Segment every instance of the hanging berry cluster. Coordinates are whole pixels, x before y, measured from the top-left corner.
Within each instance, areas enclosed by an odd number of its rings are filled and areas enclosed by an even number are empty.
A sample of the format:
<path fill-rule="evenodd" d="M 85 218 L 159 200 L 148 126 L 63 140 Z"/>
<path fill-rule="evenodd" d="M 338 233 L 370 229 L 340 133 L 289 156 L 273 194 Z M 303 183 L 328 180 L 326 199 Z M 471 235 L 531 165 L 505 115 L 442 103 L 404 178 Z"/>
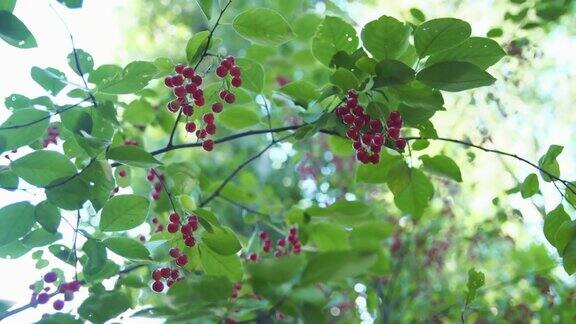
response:
<path fill-rule="evenodd" d="M 152 285 L 152 289 L 156 292 L 161 292 L 164 290 L 164 286 L 163 279 L 168 287 L 172 286 L 176 281 L 180 281 L 184 278 L 180 276 L 178 269 L 172 269 L 167 267 L 157 269 L 152 272 L 152 277 L 154 281 Z"/>
<path fill-rule="evenodd" d="M 58 127 L 54 126 L 50 126 L 47 131 L 47 135 L 46 136 L 43 140 L 43 147 L 45 148 L 49 146 L 49 144 L 57 144 L 57 138 L 58 140 L 60 134 L 59 131 Z"/>
<path fill-rule="evenodd" d="M 341 121 L 349 127 L 345 135 L 353 141 L 353 146 L 356 151 L 356 158 L 364 164 L 371 163 L 377 164 L 380 160 L 380 152 L 382 147 L 387 139 L 393 142 L 395 146 L 399 151 L 403 151 L 406 145 L 406 140 L 400 137 L 400 130 L 402 126 L 402 117 L 398 111 L 391 112 L 386 124 L 385 130 L 381 121 L 368 115 L 358 101 L 358 94 L 353 90 L 348 90 L 345 102 L 334 110 Z"/>
<path fill-rule="evenodd" d="M 233 287 L 233 290 L 230 296 L 232 299 L 236 299 L 238 296 L 242 286 L 241 287 L 241 283 L 235 283 Z"/>
<path fill-rule="evenodd" d="M 298 237 L 298 233 L 297 228 L 293 227 L 289 229 L 289 236 L 278 239 L 276 243 L 276 250 L 274 254 L 275 257 L 279 257 L 284 256 L 290 254 L 290 251 L 295 254 L 301 253 L 301 243 Z M 265 254 L 272 252 L 272 240 L 269 235 L 270 234 L 266 231 L 263 230 L 259 232 L 259 237 L 261 241 L 262 245 L 262 250 Z M 247 256 L 247 260 L 254 262 L 258 260 L 258 254 L 253 252 Z"/>
<path fill-rule="evenodd" d="M 198 109 L 202 108 L 205 104 L 204 92 L 201 86 L 203 82 L 203 77 L 197 74 L 194 68 L 180 64 L 175 65 L 175 73 L 177 74 L 165 77 L 164 82 L 166 86 L 173 89 L 176 98 L 168 103 L 167 107 L 169 111 L 175 113 L 181 111 L 182 114 L 187 117 L 194 115 L 194 106 Z M 222 112 L 224 107 L 222 102 L 216 101 L 211 104 L 212 113 L 208 112 L 203 113 L 198 125 L 195 121 L 191 120 L 186 122 L 185 127 L 186 132 L 195 134 L 198 139 L 202 141 L 202 148 L 207 151 L 212 151 L 215 143 L 209 136 L 216 134 L 216 128 L 214 114 Z M 232 77 L 230 84 L 235 87 L 240 87 L 242 83 L 240 68 L 235 65 L 235 57 L 229 56 L 222 60 L 216 70 L 216 75 L 221 78 L 225 78 L 229 73 Z M 220 99 L 229 104 L 235 102 L 235 95 L 227 89 L 222 89 L 219 94 Z"/>
<path fill-rule="evenodd" d="M 50 293 L 51 287 L 49 286 L 44 286 L 44 283 L 49 284 L 56 285 L 58 278 L 57 274 L 52 271 L 45 274 L 40 287 L 37 282 L 37 284 L 30 285 L 30 289 L 34 290 L 33 291 L 32 296 L 32 302 L 36 302 L 39 304 L 44 304 L 48 303 L 51 298 L 57 296 L 57 294 L 64 294 L 64 300 L 60 299 L 55 300 L 52 305 L 54 309 L 58 311 L 62 310 L 65 304 L 65 301 L 69 301 L 73 300 L 74 293 L 79 291 L 81 287 L 81 283 L 75 280 L 70 282 L 64 283 L 57 287 L 57 293 Z M 37 289 L 40 289 L 41 292 L 37 293 Z"/>
<path fill-rule="evenodd" d="M 149 169 L 148 173 L 147 174 L 147 180 L 152 183 L 152 187 L 151 196 L 153 200 L 157 201 L 160 199 L 161 195 L 162 186 L 163 186 L 165 179 L 164 175 L 160 174 L 157 170 L 153 169 Z"/>

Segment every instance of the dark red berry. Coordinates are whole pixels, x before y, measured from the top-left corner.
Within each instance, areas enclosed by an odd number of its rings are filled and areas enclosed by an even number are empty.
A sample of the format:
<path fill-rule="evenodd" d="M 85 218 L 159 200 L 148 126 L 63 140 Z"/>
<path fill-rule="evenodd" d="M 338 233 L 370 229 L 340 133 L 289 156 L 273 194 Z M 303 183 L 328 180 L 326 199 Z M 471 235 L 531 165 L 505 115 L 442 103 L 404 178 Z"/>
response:
<path fill-rule="evenodd" d="M 196 129 L 196 124 L 193 122 L 188 122 L 187 124 L 186 122 L 185 128 L 188 133 L 193 133 Z"/>
<path fill-rule="evenodd" d="M 366 162 L 368 160 L 368 156 L 369 157 L 367 152 L 363 150 L 358 150 L 356 154 L 357 159 L 362 162 Z"/>
<path fill-rule="evenodd" d="M 202 146 L 205 151 L 212 151 L 214 146 L 214 141 L 209 139 L 202 143 Z"/>
<path fill-rule="evenodd" d="M 295 227 L 291 227 L 289 230 L 289 235 L 292 236 L 296 236 L 297 234 L 297 228 Z"/>
<path fill-rule="evenodd" d="M 399 128 L 393 127 L 389 127 L 387 133 L 388 136 L 393 139 L 396 140 L 399 138 L 400 130 Z"/>
<path fill-rule="evenodd" d="M 353 124 L 356 118 L 351 114 L 347 114 L 343 116 L 343 122 L 349 125 Z"/>
<path fill-rule="evenodd" d="M 60 300 L 55 300 L 53 304 L 53 308 L 58 311 L 62 310 L 64 306 L 64 301 Z"/>
<path fill-rule="evenodd" d="M 57 279 L 57 275 L 56 273 L 51 271 L 51 272 L 46 273 L 43 278 L 46 283 L 51 283 L 56 281 Z"/>
<path fill-rule="evenodd" d="M 194 100 L 194 104 L 200 107 L 204 105 L 205 104 L 205 100 L 204 97 L 202 97 Z"/>
<path fill-rule="evenodd" d="M 225 101 L 229 104 L 230 104 L 234 103 L 235 99 L 235 95 L 233 93 L 229 92 L 228 92 L 224 98 Z"/>
<path fill-rule="evenodd" d="M 184 266 L 188 263 L 188 257 L 185 255 L 180 255 L 176 260 L 176 264 L 179 266 L 183 267 Z"/>
<path fill-rule="evenodd" d="M 196 241 L 194 237 L 192 236 L 187 237 L 184 241 L 185 245 L 189 247 L 193 247 L 196 243 Z"/>
<path fill-rule="evenodd" d="M 193 108 L 192 106 L 187 104 L 187 105 L 182 106 L 182 113 L 186 116 L 192 116 L 194 112 Z"/>
<path fill-rule="evenodd" d="M 209 124 L 215 123 L 214 122 L 214 115 L 211 113 L 207 113 L 205 114 L 204 114 L 202 118 L 203 118 L 204 122 L 208 123 Z"/>
<path fill-rule="evenodd" d="M 253 262 L 257 261 L 258 257 L 259 256 L 255 253 L 253 252 L 249 254 L 248 259 Z"/>
<path fill-rule="evenodd" d="M 118 173 L 120 177 L 126 177 L 127 173 L 125 170 L 120 170 L 122 171 L 118 171 L 120 172 Z"/>
<path fill-rule="evenodd" d="M 282 238 L 278 240 L 277 243 L 278 246 L 282 247 L 286 246 L 286 239 Z"/>
<path fill-rule="evenodd" d="M 184 86 L 178 86 L 174 88 L 174 93 L 176 97 L 181 98 L 185 97 L 186 95 L 186 90 Z"/>
<path fill-rule="evenodd" d="M 180 105 L 178 101 L 170 101 L 167 105 L 168 110 L 173 113 L 178 111 L 180 107 Z"/>
<path fill-rule="evenodd" d="M 230 296 L 232 299 L 236 299 L 238 297 L 238 293 L 237 291 L 233 291 Z"/>
<path fill-rule="evenodd" d="M 382 124 L 380 120 L 372 119 L 369 123 L 369 127 L 370 127 L 372 131 L 379 132 L 382 128 Z"/>
<path fill-rule="evenodd" d="M 176 269 L 172 269 L 171 274 L 171 278 L 174 279 L 178 279 L 180 276 L 179 271 Z"/>
<path fill-rule="evenodd" d="M 358 103 L 358 100 L 355 98 L 348 98 L 346 102 L 346 106 L 349 108 L 353 108 L 357 107 Z"/>
<path fill-rule="evenodd" d="M 241 283 L 235 283 L 233 287 L 234 290 L 240 290 L 242 286 Z"/>
<path fill-rule="evenodd" d="M 184 79 L 182 75 L 173 75 L 171 79 L 173 85 L 175 86 L 179 86 L 183 85 Z"/>
<path fill-rule="evenodd" d="M 38 294 L 37 298 L 37 302 L 40 304 L 44 304 L 48 302 L 50 298 L 50 295 L 44 292 L 39 294 Z"/>
<path fill-rule="evenodd" d="M 213 104 L 212 105 L 212 111 L 216 113 L 220 113 L 223 109 L 223 107 L 222 103 L 218 102 L 217 102 Z"/>
<path fill-rule="evenodd" d="M 229 92 L 226 90 L 222 90 L 219 92 L 219 96 L 221 99 L 225 99 L 226 96 Z"/>
<path fill-rule="evenodd" d="M 152 196 L 153 200 L 158 201 L 160 198 L 160 193 L 158 192 L 153 192 L 151 196 Z"/>
<path fill-rule="evenodd" d="M 228 68 L 222 65 L 221 65 L 216 68 L 216 75 L 221 78 L 225 77 L 228 73 Z"/>
<path fill-rule="evenodd" d="M 194 215 L 192 215 L 188 217 L 188 225 L 192 228 L 192 232 L 193 231 L 197 230 L 198 226 L 198 217 Z"/>
<path fill-rule="evenodd" d="M 242 81 L 240 77 L 233 77 L 231 81 L 232 86 L 236 87 L 240 87 L 242 85 Z"/>
<path fill-rule="evenodd" d="M 170 222 L 175 223 L 179 223 L 180 221 L 180 215 L 176 212 L 174 212 L 170 214 L 169 217 Z"/>
<path fill-rule="evenodd" d="M 357 150 L 361 149 L 362 147 L 362 143 L 360 141 L 357 141 L 353 142 L 353 148 Z"/>
<path fill-rule="evenodd" d="M 197 130 L 196 132 L 196 136 L 201 139 L 206 138 L 208 134 L 207 134 L 206 130 L 202 129 L 201 130 Z"/>
<path fill-rule="evenodd" d="M 262 229 L 259 233 L 259 237 L 261 240 L 265 240 L 268 239 L 269 235 L 267 231 L 263 230 Z"/>
<path fill-rule="evenodd" d="M 197 86 L 193 83 L 190 83 L 185 86 L 185 88 L 187 93 L 192 94 L 197 90 Z"/>
<path fill-rule="evenodd" d="M 193 82 L 196 86 L 200 86 L 202 84 L 203 80 L 201 76 L 199 75 L 195 75 L 191 78 L 192 84 Z"/>
<path fill-rule="evenodd" d="M 369 156 L 369 161 L 374 164 L 376 164 L 380 161 L 380 157 L 379 154 L 375 153 L 374 153 Z"/>
<path fill-rule="evenodd" d="M 191 224 L 186 224 L 182 226 L 181 231 L 182 234 L 187 237 L 187 236 L 191 235 L 192 231 L 192 226 L 189 225 Z"/>
<path fill-rule="evenodd" d="M 388 119 L 396 124 L 400 124 L 402 123 L 402 119 L 401 115 L 399 111 L 393 111 L 391 112 L 390 113 Z"/>
<path fill-rule="evenodd" d="M 179 249 L 175 247 L 172 247 L 169 251 L 169 255 L 174 258 L 177 258 L 181 254 Z"/>
<path fill-rule="evenodd" d="M 81 289 L 79 288 L 83 285 L 80 282 L 80 281 L 75 280 L 68 283 L 68 288 L 70 291 L 77 292 Z"/>
<path fill-rule="evenodd" d="M 156 281 L 157 281 L 161 280 L 162 276 L 161 271 L 160 269 L 157 269 L 152 272 L 152 278 Z"/>
<path fill-rule="evenodd" d="M 160 269 L 162 277 L 165 278 L 169 278 L 169 277 L 171 273 L 171 269 L 167 267 Z"/>
<path fill-rule="evenodd" d="M 240 68 L 237 66 L 232 66 L 230 69 L 230 74 L 234 77 L 239 77 L 241 74 Z"/>
<path fill-rule="evenodd" d="M 155 281 L 152 286 L 153 291 L 157 292 L 158 293 L 162 292 L 164 289 L 164 284 L 160 281 Z"/>
<path fill-rule="evenodd" d="M 185 65 L 181 64 L 176 64 L 175 67 L 175 72 L 180 74 L 184 72 L 183 71 L 185 67 Z"/>
<path fill-rule="evenodd" d="M 185 67 L 182 72 L 183 76 L 190 79 L 191 78 L 195 75 L 195 72 L 193 68 L 191 67 Z"/>
<path fill-rule="evenodd" d="M 210 135 L 214 135 L 216 132 L 216 125 L 212 123 L 213 124 L 207 124 L 205 127 L 206 132 Z"/>
<path fill-rule="evenodd" d="M 235 58 L 232 56 L 230 55 L 224 58 L 224 60 L 228 62 L 232 65 L 236 64 L 235 63 Z"/>
<path fill-rule="evenodd" d="M 169 233 L 175 233 L 177 232 L 179 228 L 179 224 L 175 223 L 171 223 L 167 225 L 167 229 Z"/>
<path fill-rule="evenodd" d="M 172 78 L 171 76 L 167 76 L 164 78 L 164 82 L 167 87 L 173 87 Z"/>
<path fill-rule="evenodd" d="M 407 144 L 407 141 L 405 139 L 401 138 L 395 141 L 396 146 L 398 150 L 403 151 L 405 148 Z"/>
<path fill-rule="evenodd" d="M 149 172 L 147 175 L 147 180 L 149 181 L 153 181 L 155 179 L 155 175 L 154 172 Z"/>
<path fill-rule="evenodd" d="M 374 146 L 379 146 L 383 145 L 384 141 L 384 138 L 381 133 L 376 133 L 372 138 L 372 144 L 376 145 Z"/>
<path fill-rule="evenodd" d="M 196 89 L 196 91 L 192 94 L 194 99 L 198 99 L 203 98 L 204 94 L 202 89 Z"/>
<path fill-rule="evenodd" d="M 348 97 L 353 98 L 357 98 L 358 95 L 356 91 L 352 89 L 350 89 L 349 91 L 348 89 L 347 95 Z"/>

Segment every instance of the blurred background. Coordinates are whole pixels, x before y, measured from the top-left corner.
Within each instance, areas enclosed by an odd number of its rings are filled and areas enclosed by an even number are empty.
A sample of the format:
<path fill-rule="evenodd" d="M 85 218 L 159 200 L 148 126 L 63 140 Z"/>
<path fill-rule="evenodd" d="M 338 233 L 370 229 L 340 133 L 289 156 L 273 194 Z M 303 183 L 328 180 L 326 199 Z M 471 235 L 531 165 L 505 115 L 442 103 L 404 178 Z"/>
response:
<path fill-rule="evenodd" d="M 437 113 L 433 118 L 439 136 L 470 140 L 475 143 L 517 154 L 531 161 L 537 161 L 552 143 L 565 147 L 558 159 L 564 179 L 576 179 L 576 114 L 573 107 L 576 97 L 576 6 L 570 1 L 467 0 L 339 1 L 286 0 L 280 7 L 285 7 L 283 13 L 294 26 L 300 25 L 299 37 L 305 44 L 315 30 L 292 20 L 295 8 L 302 8 L 315 15 L 334 13 L 343 14 L 360 29 L 367 22 L 385 14 L 414 23 L 420 9 L 427 18 L 456 17 L 471 22 L 473 35 L 484 36 L 490 31 L 503 34 L 496 39 L 510 54 L 489 70 L 498 80 L 494 86 L 457 94 L 445 93 L 446 111 Z M 464 180 L 461 184 L 438 181 L 434 205 L 421 225 L 422 257 L 432 267 L 414 280 L 416 269 L 401 272 L 397 277 L 420 282 L 423 292 L 397 286 L 398 309 L 417 309 L 434 317 L 437 306 L 426 296 L 463 291 L 467 268 L 474 266 L 485 272 L 487 286 L 499 288 L 487 291 L 483 300 L 488 311 L 512 320 L 527 318 L 523 304 L 540 319 L 560 313 L 549 304 L 574 306 L 574 278 L 566 275 L 553 248 L 546 241 L 542 233 L 543 212 L 553 209 L 562 199 L 552 184 L 542 184 L 542 193 L 526 201 L 512 190 L 533 170 L 515 160 L 447 144 L 431 143 L 426 153 L 443 152 L 454 159 L 461 168 Z M 61 20 L 65 21 L 77 45 L 93 56 L 96 66 L 110 63 L 124 65 L 134 60 L 153 60 L 158 57 L 169 57 L 175 62 L 184 62 L 186 42 L 194 32 L 207 29 L 210 25 L 194 1 L 168 0 L 85 0 L 82 9 L 70 10 L 53 1 L 19 0 L 14 13 L 28 26 L 38 42 L 38 48 L 23 51 L 0 42 L 0 99 L 17 92 L 31 97 L 44 95 L 44 91 L 29 78 L 31 66 L 52 67 L 67 71 L 66 55 L 72 51 L 69 36 Z M 344 188 L 354 176 L 354 163 L 348 154 L 331 153 L 329 139 L 322 137 L 314 142 L 289 144 L 273 150 L 253 170 L 240 177 L 241 184 L 267 180 L 267 191 L 276 184 L 296 205 L 329 204 L 344 194 L 347 199 L 364 198 L 384 206 L 392 205 L 392 195 L 373 186 L 359 185 L 355 188 Z M 287 48 L 286 53 L 301 58 L 297 66 L 288 66 L 264 48 L 250 44 L 233 32 L 230 22 L 235 13 L 267 1 L 236 0 L 217 33 L 231 54 L 267 60 L 268 84 L 315 77 L 307 48 Z M 35 269 L 35 261 L 28 255 L 16 260 L 2 259 L 0 263 L 0 299 L 22 304 L 30 298 L 29 284 L 38 279 L 41 272 Z M 42 193 L 0 191 L 0 206 L 21 200 L 42 201 Z M 287 207 L 280 201 L 267 201 L 255 194 L 244 199 L 278 214 Z M 24 312 L 6 322 L 23 323 L 38 320 L 42 313 L 52 311 L 48 306 Z M 294 114 L 278 105 L 272 115 L 276 124 L 286 123 Z M 546 16 L 537 12 L 538 4 L 558 1 L 562 9 Z M 359 284 L 355 303 L 359 313 L 370 299 Z M 222 150 L 213 156 L 214 161 L 199 162 L 200 167 L 224 161 L 231 151 Z M 145 134 L 148 145 L 162 140 L 166 135 L 151 131 Z M 169 94 L 160 86 L 153 86 L 160 94 L 158 101 L 165 102 Z M 61 104 L 76 102 L 63 92 L 56 100 Z M 203 173 L 205 177 L 227 171 L 217 167 Z M 8 112 L 3 105 L 0 109 L 0 122 L 8 118 Z M 71 242 L 73 230 L 64 232 L 63 242 Z M 143 323 L 143 319 L 126 317 L 121 321 Z M 449 294 L 450 302 L 458 303 L 459 294 Z M 361 319 L 369 324 L 373 319 L 367 314 Z M 237 144 L 257 147 L 259 142 Z M 544 286 L 552 286 L 552 292 L 544 293 Z M 254 216 L 242 214 L 247 222 Z M 231 209 L 229 214 L 238 215 L 239 211 Z M 72 310 L 75 304 L 69 303 L 66 310 Z M 575 210 L 568 210 L 573 219 Z"/>

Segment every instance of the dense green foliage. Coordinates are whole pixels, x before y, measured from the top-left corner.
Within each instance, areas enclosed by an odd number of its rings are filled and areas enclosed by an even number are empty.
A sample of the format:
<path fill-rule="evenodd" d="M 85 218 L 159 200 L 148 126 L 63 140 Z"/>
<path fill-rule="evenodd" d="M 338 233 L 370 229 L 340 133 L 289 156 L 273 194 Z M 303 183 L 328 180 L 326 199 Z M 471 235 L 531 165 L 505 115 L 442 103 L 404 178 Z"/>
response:
<path fill-rule="evenodd" d="M 31 76 L 48 94 L 34 99 L 15 93 L 4 100 L 10 115 L 0 127 L 0 151 L 10 156 L 15 150 L 19 156 L 0 168 L 0 187 L 3 191 L 38 190 L 46 199 L 35 206 L 23 200 L 0 208 L 0 258 L 34 257 L 39 273 L 56 267 L 59 283 L 72 281 L 59 269 L 77 269 L 77 278 L 91 294 L 72 314 L 57 313 L 40 320 L 45 323 L 106 322 L 133 308 L 132 316 L 159 317 L 169 322 L 274 321 L 323 323 L 333 320 L 354 324 L 367 316 L 381 322 L 475 322 L 513 321 L 571 322 L 576 314 L 574 290 L 553 272 L 559 264 L 569 276 L 576 272 L 576 220 L 572 220 L 576 203 L 576 184 L 564 179 L 557 159 L 564 147 L 553 144 L 538 161 L 531 162 L 515 155 L 514 148 L 496 150 L 458 139 L 439 137 L 431 118 L 450 109 L 443 100 L 447 92 L 464 92 L 493 85 L 497 79 L 488 71 L 509 53 L 513 60 L 520 42 L 505 51 L 497 39 L 503 31 L 492 28 L 487 38 L 475 32 L 467 21 L 454 18 L 429 18 L 413 7 L 407 22 L 385 15 L 360 27 L 340 8 L 329 0 L 322 15 L 315 9 L 317 1 L 199 1 L 185 4 L 175 25 L 193 23 L 194 34 L 172 52 L 122 65 L 95 63 L 90 53 L 76 48 L 64 59 L 71 69 L 63 72 L 51 67 L 32 67 Z M 537 243 L 521 248 L 503 231 L 504 224 L 517 224 L 515 211 L 498 192 L 486 210 L 489 217 L 475 224 L 466 219 L 466 202 L 459 201 L 458 186 L 468 180 L 455 159 L 433 141 L 466 150 L 471 163 L 482 150 L 532 166 L 534 172 L 506 193 L 528 199 L 540 194 L 540 187 L 552 182 L 565 199 L 554 210 L 542 210 L 544 234 L 552 248 Z M 194 132 L 185 133 L 186 122 L 203 120 L 200 107 L 189 117 L 165 109 L 174 94 L 164 86 L 164 77 L 173 74 L 176 63 L 191 65 L 203 78 L 202 88 L 209 108 L 223 88 L 233 92 L 236 100 L 216 115 L 215 149 L 204 151 Z M 352 89 L 371 118 L 385 122 L 392 111 L 399 111 L 405 123 L 401 134 L 409 143 L 404 151 L 388 139 L 379 155 L 379 163 L 363 164 L 356 160 L 347 129 L 335 112 Z M 528 29 L 552 24 L 569 10 L 570 1 L 542 3 L 505 17 Z M 35 47 L 35 38 L 12 12 L 16 0 L 0 6 L 0 38 L 15 47 Z M 180 234 L 168 234 L 169 214 L 178 212 L 182 220 L 193 214 L 199 223 L 192 248 Z M 168 266 L 179 269 L 184 278 L 159 294 L 151 290 L 153 270 Z M 213 74 L 220 61 L 231 54 L 242 73 L 242 86 L 237 88 Z M 291 242 L 290 254 L 275 256 L 277 240 L 289 237 L 290 229 L 297 229 L 301 250 Z M 76 217 L 74 246 L 60 240 L 65 227 L 63 214 Z M 188 261 L 178 267 L 169 251 L 173 246 L 183 251 Z M 260 232 L 267 231 L 274 249 L 267 253 Z M 87 86 L 74 86 L 65 75 L 81 76 Z M 64 94 L 78 103 L 59 105 L 55 96 Z M 63 262 L 51 264 L 41 257 L 48 252 Z M 82 1 L 59 1 L 69 8 L 82 7 Z M 106 289 L 103 280 L 114 279 L 114 289 Z M 45 139 L 59 136 L 56 146 Z M 37 294 L 42 288 L 42 280 L 33 287 Z M 16 311 L 0 312 L 0 320 Z M 257 261 L 250 260 L 251 253 L 258 253 Z"/>

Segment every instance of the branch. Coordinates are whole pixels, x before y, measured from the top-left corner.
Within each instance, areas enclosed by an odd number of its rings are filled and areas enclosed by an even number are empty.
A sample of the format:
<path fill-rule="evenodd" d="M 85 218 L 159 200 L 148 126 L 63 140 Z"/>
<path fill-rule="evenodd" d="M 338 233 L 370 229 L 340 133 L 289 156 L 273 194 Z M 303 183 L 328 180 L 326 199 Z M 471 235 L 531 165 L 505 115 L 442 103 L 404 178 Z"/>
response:
<path fill-rule="evenodd" d="M 217 197 L 230 204 L 248 212 L 258 215 L 268 217 L 270 217 L 270 215 L 259 211 L 250 207 L 240 203 L 220 194 Z"/>
<path fill-rule="evenodd" d="M 198 67 L 207 55 L 209 47 L 215 31 L 218 26 L 223 15 L 228 8 L 232 2 L 232 0 L 229 0 L 227 4 L 222 8 L 214 25 L 210 31 L 205 46 L 198 62 L 194 65 L 194 70 L 197 70 Z M 170 135 L 169 140 L 165 148 L 169 148 L 173 146 L 173 141 L 176 129 L 182 114 L 182 110 L 180 110 L 177 116 Z"/>
<path fill-rule="evenodd" d="M 167 188 L 165 185 L 165 181 L 161 181 L 160 179 L 162 178 L 160 176 L 153 167 L 151 170 L 154 174 L 160 181 L 161 186 L 167 195 L 171 205 L 174 212 L 177 212 L 171 193 Z"/>

